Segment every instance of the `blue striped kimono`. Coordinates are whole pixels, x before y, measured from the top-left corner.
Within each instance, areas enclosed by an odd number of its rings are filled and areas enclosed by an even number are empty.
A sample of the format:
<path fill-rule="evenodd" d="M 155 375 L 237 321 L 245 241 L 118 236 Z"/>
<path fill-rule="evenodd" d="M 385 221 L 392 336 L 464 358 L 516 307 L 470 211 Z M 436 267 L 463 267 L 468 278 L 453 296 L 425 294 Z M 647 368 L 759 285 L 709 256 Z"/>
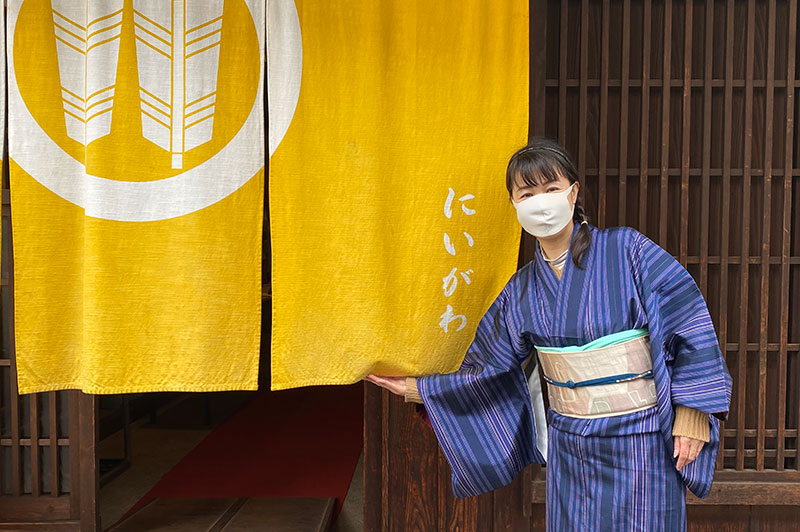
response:
<path fill-rule="evenodd" d="M 618 529 L 591 525 L 593 509 L 574 497 L 598 494 L 597 509 L 613 503 L 620 493 L 603 492 L 603 484 L 613 483 L 618 488 L 639 480 L 625 479 L 625 468 L 609 474 L 592 474 L 592 479 L 578 478 L 582 469 L 569 463 L 582 439 L 595 436 L 597 456 L 615 452 L 627 460 L 651 461 L 658 459 L 659 475 L 673 476 L 679 489 L 660 487 L 671 497 L 684 497 L 683 484 L 699 497 L 706 496 L 710 490 L 719 443 L 719 419 L 726 418 L 730 400 L 731 382 L 704 299 L 692 277 L 672 256 L 636 230 L 624 227 L 601 230 L 590 226 L 592 241 L 582 260 L 583 269 L 576 267 L 570 256 L 559 279 L 545 262 L 537 245 L 536 257 L 512 277 L 481 320 L 474 339 L 459 370 L 451 374 L 422 376 L 416 383 L 439 442 L 451 466 L 454 495 L 461 497 L 475 495 L 506 485 L 529 463 L 548 463 L 548 530 L 578 529 L 577 517 L 586 529 Z M 649 329 L 658 406 L 630 414 L 589 420 L 564 417 L 552 411 L 547 413 L 551 434 L 547 437 L 538 379 L 532 379 L 533 400 L 522 366 L 536 345 L 559 347 L 582 345 L 608 334 L 645 327 Z M 673 405 L 682 405 L 709 413 L 710 438 L 695 461 L 676 472 L 672 455 Z M 646 504 L 662 504 L 655 489 Z M 664 524 L 652 529 L 681 530 Z M 581 483 L 583 490 L 574 491 L 572 484 Z M 550 472 L 563 476 L 556 483 Z"/>

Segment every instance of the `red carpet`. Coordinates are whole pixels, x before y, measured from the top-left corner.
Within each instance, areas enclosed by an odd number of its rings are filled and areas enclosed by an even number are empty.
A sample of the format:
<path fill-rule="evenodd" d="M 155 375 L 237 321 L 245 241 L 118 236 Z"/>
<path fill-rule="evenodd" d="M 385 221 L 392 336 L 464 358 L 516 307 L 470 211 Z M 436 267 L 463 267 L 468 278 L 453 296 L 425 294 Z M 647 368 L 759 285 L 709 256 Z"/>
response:
<path fill-rule="evenodd" d="M 295 497 L 337 497 L 336 514 L 344 500 L 362 448 L 363 382 L 350 386 L 330 386 L 305 388 L 275 392 L 263 391 L 229 419 L 213 431 L 157 483 L 137 504 L 135 508 L 152 498 Z"/>

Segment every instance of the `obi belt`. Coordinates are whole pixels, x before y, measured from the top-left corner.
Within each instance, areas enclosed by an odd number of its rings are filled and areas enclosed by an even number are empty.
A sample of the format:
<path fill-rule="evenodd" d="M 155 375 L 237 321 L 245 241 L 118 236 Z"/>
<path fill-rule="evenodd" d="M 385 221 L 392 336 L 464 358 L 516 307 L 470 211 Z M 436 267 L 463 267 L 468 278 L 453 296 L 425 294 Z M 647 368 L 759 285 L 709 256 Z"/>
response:
<path fill-rule="evenodd" d="M 551 408 L 561 415 L 586 419 L 623 415 L 654 407 L 657 403 L 656 389 L 653 379 L 653 369 L 647 328 L 624 331 L 602 337 L 586 345 L 556 348 L 552 347 L 536 346 L 543 373 L 543 378 L 548 384 L 548 395 Z"/>

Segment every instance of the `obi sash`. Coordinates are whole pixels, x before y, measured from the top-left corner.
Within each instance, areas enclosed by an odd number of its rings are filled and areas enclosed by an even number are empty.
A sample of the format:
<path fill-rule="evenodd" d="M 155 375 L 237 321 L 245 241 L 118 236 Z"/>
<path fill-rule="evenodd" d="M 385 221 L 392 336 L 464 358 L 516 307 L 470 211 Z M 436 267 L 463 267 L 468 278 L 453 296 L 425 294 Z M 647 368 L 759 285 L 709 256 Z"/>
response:
<path fill-rule="evenodd" d="M 544 380 L 548 383 L 548 395 L 551 408 L 558 413 L 567 416 L 581 418 L 593 418 L 623 415 L 653 407 L 657 404 L 656 388 L 652 378 L 653 370 L 648 333 L 648 329 L 636 329 L 605 336 L 583 346 L 572 346 L 560 348 L 536 346 L 543 371 Z"/>

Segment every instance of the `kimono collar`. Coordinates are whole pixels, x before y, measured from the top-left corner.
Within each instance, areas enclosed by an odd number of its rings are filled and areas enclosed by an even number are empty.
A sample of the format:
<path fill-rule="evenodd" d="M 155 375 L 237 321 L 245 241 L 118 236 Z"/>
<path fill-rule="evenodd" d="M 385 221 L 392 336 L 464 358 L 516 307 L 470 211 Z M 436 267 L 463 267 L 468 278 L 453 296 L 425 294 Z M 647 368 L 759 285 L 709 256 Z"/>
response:
<path fill-rule="evenodd" d="M 537 238 L 536 245 L 536 254 L 537 260 L 544 266 L 549 268 L 551 263 L 558 268 L 559 265 L 563 266 L 569 258 L 569 251 L 570 247 L 569 245 L 566 251 L 567 255 L 563 261 L 559 261 L 556 259 L 546 259 Z M 570 239 L 570 245 L 576 233 L 580 228 L 581 224 L 577 222 L 573 222 L 573 227 Z"/>

